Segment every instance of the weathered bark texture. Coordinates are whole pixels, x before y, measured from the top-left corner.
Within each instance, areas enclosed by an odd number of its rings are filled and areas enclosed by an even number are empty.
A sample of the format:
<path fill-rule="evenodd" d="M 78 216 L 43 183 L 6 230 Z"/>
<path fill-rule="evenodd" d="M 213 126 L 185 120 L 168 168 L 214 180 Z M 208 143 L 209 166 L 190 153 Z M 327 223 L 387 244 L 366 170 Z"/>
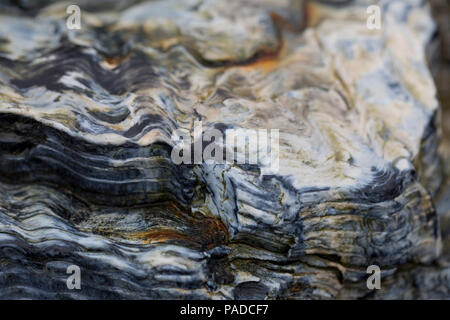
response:
<path fill-rule="evenodd" d="M 69 30 L 66 25 L 66 2 L 23 1 L 21 6 L 0 5 L 0 298 L 141 298 L 256 299 L 450 298 L 449 234 L 450 230 L 450 188 L 443 187 L 446 158 L 438 155 L 441 115 L 429 64 L 435 28 L 428 2 L 419 0 L 353 1 L 247 0 L 89 1 L 77 1 L 82 11 L 81 30 Z M 174 164 L 171 159 L 172 133 L 177 129 L 193 130 L 195 121 L 202 121 L 204 129 L 280 129 L 280 169 L 274 173 L 263 158 L 255 165 L 228 163 Z M 373 3 L 382 7 L 382 29 L 368 30 L 366 8 Z M 82 270 L 82 290 L 68 290 L 66 268 L 77 264 Z M 382 270 L 381 290 L 368 290 L 366 268 L 377 264 Z M 446 240 L 442 251 L 441 227 Z"/>

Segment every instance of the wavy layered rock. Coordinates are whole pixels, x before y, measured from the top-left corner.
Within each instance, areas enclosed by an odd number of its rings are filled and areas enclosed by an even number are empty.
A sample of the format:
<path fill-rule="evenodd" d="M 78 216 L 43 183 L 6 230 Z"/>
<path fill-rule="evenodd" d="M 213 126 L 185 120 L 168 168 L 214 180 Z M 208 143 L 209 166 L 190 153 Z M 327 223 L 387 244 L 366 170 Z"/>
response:
<path fill-rule="evenodd" d="M 449 267 L 442 261 L 439 218 L 433 205 L 442 183 L 438 146 L 440 113 L 435 87 L 427 65 L 426 51 L 435 29 L 425 1 L 312 1 L 288 0 L 240 1 L 102 1 L 74 1 L 82 8 L 81 30 L 67 29 L 66 2 L 39 1 L 0 6 L 0 298 L 89 299 L 321 299 L 354 298 L 449 298 Z M 199 120 L 205 130 L 249 129 L 279 130 L 279 169 L 274 171 L 263 158 L 250 165 L 227 161 L 175 164 L 172 158 L 176 130 L 192 131 Z M 367 267 L 374 264 L 382 269 L 382 289 L 373 291 L 366 288 Z M 366 7 L 375 3 L 382 8 L 382 29 L 368 30 Z M 81 290 L 68 290 L 66 269 L 72 264 L 81 268 Z M 223 142 L 216 141 L 217 148 L 227 149 Z"/>

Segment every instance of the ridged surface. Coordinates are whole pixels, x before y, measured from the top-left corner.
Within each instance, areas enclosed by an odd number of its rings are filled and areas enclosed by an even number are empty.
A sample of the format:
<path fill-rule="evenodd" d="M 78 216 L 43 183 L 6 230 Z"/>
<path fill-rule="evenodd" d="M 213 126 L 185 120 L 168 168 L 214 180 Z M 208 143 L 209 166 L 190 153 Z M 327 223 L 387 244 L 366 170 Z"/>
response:
<path fill-rule="evenodd" d="M 16 7 L 2 5 L 0 20 L 0 298 L 113 298 L 279 299 L 380 298 L 449 298 L 448 267 L 439 260 L 441 245 L 439 220 L 432 202 L 442 183 L 438 151 L 439 104 L 424 53 L 435 28 L 424 1 L 379 1 L 383 9 L 383 29 L 371 31 L 366 28 L 366 7 L 374 1 L 168 1 L 78 2 L 82 10 L 82 30 L 66 29 L 66 3 L 37 2 Z M 202 120 L 204 128 L 280 129 L 280 170 L 273 173 L 264 161 L 256 165 L 214 164 L 175 165 L 171 160 L 172 132 L 180 128 L 191 130 L 196 120 Z M 381 291 L 366 289 L 366 268 L 375 263 L 384 271 Z M 82 269 L 82 290 L 68 290 L 66 268 L 74 263 Z"/>

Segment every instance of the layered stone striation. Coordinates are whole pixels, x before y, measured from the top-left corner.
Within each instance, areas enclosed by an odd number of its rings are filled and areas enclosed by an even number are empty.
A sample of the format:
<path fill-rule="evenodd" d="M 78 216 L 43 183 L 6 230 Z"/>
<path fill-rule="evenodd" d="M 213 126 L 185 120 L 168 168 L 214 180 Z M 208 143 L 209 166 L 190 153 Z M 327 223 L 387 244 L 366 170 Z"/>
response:
<path fill-rule="evenodd" d="M 82 11 L 81 30 L 69 30 L 66 25 L 66 2 L 24 2 L 21 6 L 1 5 L 0 19 L 0 298 L 225 299 L 296 299 L 448 297 L 448 285 L 436 292 L 436 279 L 450 272 L 438 263 L 441 250 L 439 219 L 432 203 L 442 183 L 438 148 L 439 106 L 425 54 L 435 28 L 425 1 L 301 1 L 289 0 L 239 1 L 106 1 L 77 1 Z M 273 172 L 263 160 L 252 166 L 226 162 L 175 165 L 172 160 L 173 134 L 178 128 L 192 131 L 197 120 L 207 129 L 279 129 L 279 171 Z M 382 269 L 382 290 L 372 291 L 366 287 L 367 267 L 376 264 Z M 382 29 L 367 29 L 367 6 L 378 3 L 382 10 Z M 82 269 L 82 290 L 68 290 L 66 268 L 74 264 Z"/>

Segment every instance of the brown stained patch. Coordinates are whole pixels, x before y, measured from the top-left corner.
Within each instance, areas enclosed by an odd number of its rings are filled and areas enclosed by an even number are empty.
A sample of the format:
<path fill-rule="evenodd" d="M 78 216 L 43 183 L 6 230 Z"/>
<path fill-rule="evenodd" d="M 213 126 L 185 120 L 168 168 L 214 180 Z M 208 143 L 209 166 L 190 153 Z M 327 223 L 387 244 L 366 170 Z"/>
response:
<path fill-rule="evenodd" d="M 277 26 L 280 45 L 275 50 L 263 49 L 257 52 L 250 58 L 244 61 L 208 61 L 201 58 L 194 52 L 190 51 L 196 58 L 200 62 L 205 66 L 218 68 L 224 70 L 227 68 L 236 67 L 250 68 L 252 69 L 257 68 L 261 69 L 265 72 L 269 72 L 273 70 L 277 67 L 285 45 L 281 30 L 285 30 L 294 33 L 298 33 L 304 30 L 308 26 L 307 1 L 303 1 L 301 10 L 303 18 L 301 19 L 301 23 L 297 25 L 292 23 L 282 16 L 275 12 L 270 12 L 270 16 L 273 22 Z"/>
<path fill-rule="evenodd" d="M 224 224 L 219 219 L 213 218 L 203 217 L 200 219 L 193 219 L 190 225 L 187 226 L 186 230 L 175 230 L 164 227 L 156 227 L 145 231 L 133 233 L 125 234 L 123 236 L 129 239 L 139 240 L 146 244 L 161 243 L 180 243 L 185 246 L 197 249 L 207 250 L 227 243 L 228 241 L 228 232 Z"/>
<path fill-rule="evenodd" d="M 268 73 L 276 69 L 281 59 L 280 58 L 283 54 L 285 47 L 285 42 L 280 31 L 279 40 L 280 38 L 280 44 L 275 51 L 264 50 L 258 53 L 252 58 L 246 62 L 238 65 L 240 65 L 245 69 L 253 69 L 257 68 L 262 70 L 264 73 Z M 303 17 L 301 23 L 297 25 L 293 24 L 284 17 L 275 12 L 271 12 L 270 16 L 272 20 L 279 30 L 285 30 L 294 33 L 298 33 L 304 30 L 307 25 L 308 21 L 307 10 L 307 5 L 305 0 L 302 5 L 302 9 Z"/>
<path fill-rule="evenodd" d="M 130 57 L 130 53 L 127 53 L 127 54 L 123 56 L 119 56 L 109 57 L 103 56 L 104 62 L 104 66 L 107 68 L 112 69 L 116 67 L 120 64 L 125 61 Z"/>
<path fill-rule="evenodd" d="M 259 56 L 252 61 L 247 64 L 242 66 L 243 70 L 250 71 L 256 69 L 261 69 L 264 73 L 268 73 L 276 69 L 281 59 L 280 58 L 285 47 L 283 39 L 281 41 L 278 50 L 272 52 L 266 51 L 262 52 Z"/>
<path fill-rule="evenodd" d="M 182 231 L 165 228 L 156 228 L 136 233 L 128 234 L 128 238 L 139 240 L 146 244 L 161 243 L 167 242 L 172 243 L 181 243 L 185 246 L 200 249 L 210 249 L 216 246 L 222 245 L 228 243 L 228 233 L 224 224 L 219 220 L 215 218 L 209 218 L 203 217 L 203 220 L 195 219 L 187 229 Z"/>
<path fill-rule="evenodd" d="M 210 216 L 206 216 L 200 213 L 193 213 L 186 209 L 182 208 L 171 202 L 162 204 L 158 207 L 152 207 L 147 218 L 152 222 L 146 230 L 132 231 L 118 230 L 117 226 L 111 225 L 107 227 L 97 228 L 95 232 L 108 236 L 121 238 L 129 240 L 139 241 L 145 244 L 168 243 L 180 244 L 194 249 L 207 250 L 220 245 L 227 244 L 229 240 L 228 231 L 224 223 L 218 218 Z"/>
<path fill-rule="evenodd" d="M 173 230 L 169 229 L 161 228 L 163 229 L 157 229 L 127 234 L 125 236 L 131 239 L 141 240 L 145 244 L 157 243 L 170 241 L 174 241 L 186 243 L 191 243 L 189 244 L 194 245 L 197 243 L 187 235 L 180 232 L 177 232 Z"/>
<path fill-rule="evenodd" d="M 276 60 L 278 60 L 280 55 L 281 49 L 285 46 L 282 37 L 280 40 L 280 45 L 275 50 L 263 49 L 257 52 L 250 58 L 246 60 L 242 61 L 208 61 L 203 59 L 198 55 L 191 51 L 191 53 L 196 57 L 197 61 L 201 62 L 205 66 L 212 68 L 216 68 L 219 70 L 224 70 L 228 68 L 237 67 L 255 67 L 258 63 Z"/>

